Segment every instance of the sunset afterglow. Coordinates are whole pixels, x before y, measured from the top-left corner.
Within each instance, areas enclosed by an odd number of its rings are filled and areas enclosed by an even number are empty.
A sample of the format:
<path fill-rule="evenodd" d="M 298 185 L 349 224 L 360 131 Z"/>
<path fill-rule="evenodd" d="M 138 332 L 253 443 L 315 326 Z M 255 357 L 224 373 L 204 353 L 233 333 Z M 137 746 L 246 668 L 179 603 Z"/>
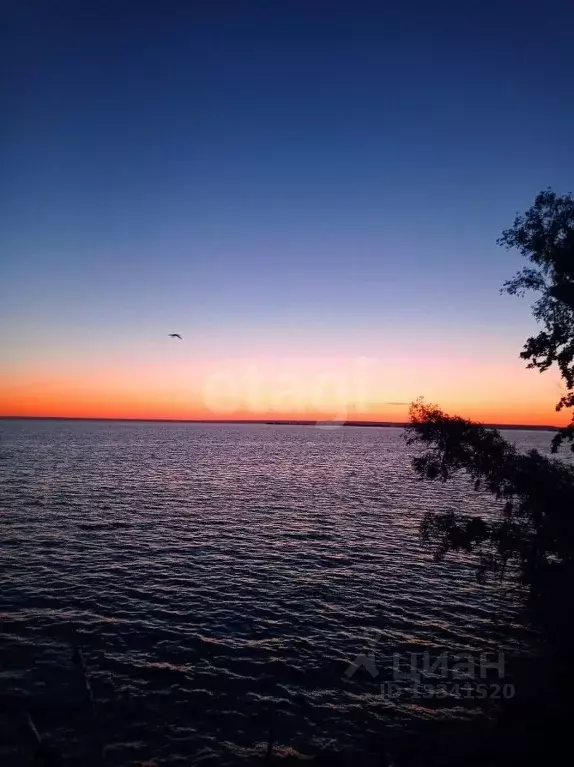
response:
<path fill-rule="evenodd" d="M 532 297 L 500 296 L 500 288 L 524 263 L 518 252 L 500 249 L 496 238 L 542 186 L 570 189 L 571 130 L 546 116 L 566 108 L 565 66 L 535 57 L 519 67 L 488 26 L 475 29 L 476 41 L 491 53 L 479 59 L 425 7 L 423 24 L 413 24 L 408 11 L 355 13 L 352 4 L 340 14 L 316 9 L 246 8 L 237 2 L 220 18 L 214 6 L 195 13 L 193 4 L 158 29 L 151 8 L 142 13 L 141 41 L 132 40 L 133 18 L 110 8 L 110 22 L 93 29 L 78 9 L 70 11 L 77 27 L 69 60 L 60 53 L 73 43 L 55 16 L 32 28 L 16 14 L 30 44 L 21 51 L 16 33 L 9 57 L 20 76 L 6 106 L 6 169 L 2 227 L 0 415 L 147 418 L 336 418 L 346 411 L 352 419 L 403 421 L 410 401 L 421 395 L 444 408 L 490 422 L 564 424 L 569 418 L 553 409 L 560 396 L 557 374 L 529 371 L 518 357 L 527 337 L 537 332 L 530 310 Z M 520 89 L 543 76 L 543 65 L 557 92 L 536 89 L 548 103 L 535 111 Z M 361 358 L 371 361 L 362 373 L 354 365 Z"/>
<path fill-rule="evenodd" d="M 486 366 L 467 360 L 431 360 L 387 359 L 385 363 L 374 358 L 229 358 L 186 360 L 185 348 L 178 348 L 179 357 L 168 369 L 165 360 L 97 368 L 86 364 L 74 366 L 62 373 L 45 368 L 25 368 L 3 377 L 0 392 L 0 408 L 3 415 L 162 419 L 270 419 L 406 421 L 409 402 L 421 395 L 450 412 L 491 423 L 563 425 L 566 419 L 552 407 L 559 397 L 559 388 L 555 380 L 524 369 L 520 362 Z"/>

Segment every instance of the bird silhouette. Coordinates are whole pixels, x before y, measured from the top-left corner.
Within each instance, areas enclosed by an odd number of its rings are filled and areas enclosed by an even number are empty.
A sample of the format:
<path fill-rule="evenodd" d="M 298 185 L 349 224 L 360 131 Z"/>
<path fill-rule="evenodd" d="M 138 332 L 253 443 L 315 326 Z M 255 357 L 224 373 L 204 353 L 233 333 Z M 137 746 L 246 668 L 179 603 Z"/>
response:
<path fill-rule="evenodd" d="M 182 340 L 182 336 L 178 333 L 172 333 L 168 335 L 172 338 L 177 338 L 181 340 Z"/>

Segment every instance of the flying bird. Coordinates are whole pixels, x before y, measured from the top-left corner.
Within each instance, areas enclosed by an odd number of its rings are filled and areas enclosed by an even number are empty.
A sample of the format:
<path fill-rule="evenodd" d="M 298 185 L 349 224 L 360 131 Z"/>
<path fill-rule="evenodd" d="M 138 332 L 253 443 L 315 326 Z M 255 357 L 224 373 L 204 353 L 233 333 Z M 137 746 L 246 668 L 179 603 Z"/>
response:
<path fill-rule="evenodd" d="M 172 333 L 168 335 L 172 338 L 177 338 L 181 340 L 182 340 L 182 336 L 178 333 Z"/>

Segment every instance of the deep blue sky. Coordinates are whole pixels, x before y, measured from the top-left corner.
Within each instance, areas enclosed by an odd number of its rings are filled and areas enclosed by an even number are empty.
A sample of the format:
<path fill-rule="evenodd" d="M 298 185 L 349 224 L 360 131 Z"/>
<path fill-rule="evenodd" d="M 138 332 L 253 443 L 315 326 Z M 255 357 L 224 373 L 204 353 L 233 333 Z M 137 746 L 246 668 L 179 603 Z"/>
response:
<path fill-rule="evenodd" d="M 3 4 L 1 119 L 2 198 L 0 316 L 10 332 L 1 352 L 14 365 L 49 354 L 85 354 L 90 345 L 101 352 L 112 338 L 175 329 L 210 339 L 211 353 L 248 353 L 263 338 L 293 352 L 383 353 L 390 335 L 413 352 L 439 337 L 461 347 L 466 335 L 484 346 L 496 342 L 516 355 L 529 326 L 528 305 L 498 294 L 499 285 L 521 264 L 496 246 L 496 237 L 544 186 L 571 192 L 574 166 L 573 5 L 569 2 L 312 2 L 92 2 L 23 2 Z"/>

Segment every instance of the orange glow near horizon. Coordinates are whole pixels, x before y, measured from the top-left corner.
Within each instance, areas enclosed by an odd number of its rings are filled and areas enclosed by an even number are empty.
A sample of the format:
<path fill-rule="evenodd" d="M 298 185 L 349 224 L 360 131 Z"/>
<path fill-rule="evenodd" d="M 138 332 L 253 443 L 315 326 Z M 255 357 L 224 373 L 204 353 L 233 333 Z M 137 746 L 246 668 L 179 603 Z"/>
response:
<path fill-rule="evenodd" d="M 111 367 L 81 364 L 56 372 L 45 367 L 13 369 L 0 379 L 0 416 L 198 420 L 353 420 L 405 422 L 408 418 L 408 404 L 419 396 L 442 407 L 445 412 L 488 423 L 562 426 L 569 422 L 569 413 L 555 411 L 555 405 L 561 394 L 555 377 L 525 370 L 521 363 L 483 365 L 467 360 L 398 359 L 381 361 L 373 359 L 267 358 L 198 359 L 192 363 L 179 361 L 167 366 L 161 359 L 155 365 L 127 363 Z"/>

